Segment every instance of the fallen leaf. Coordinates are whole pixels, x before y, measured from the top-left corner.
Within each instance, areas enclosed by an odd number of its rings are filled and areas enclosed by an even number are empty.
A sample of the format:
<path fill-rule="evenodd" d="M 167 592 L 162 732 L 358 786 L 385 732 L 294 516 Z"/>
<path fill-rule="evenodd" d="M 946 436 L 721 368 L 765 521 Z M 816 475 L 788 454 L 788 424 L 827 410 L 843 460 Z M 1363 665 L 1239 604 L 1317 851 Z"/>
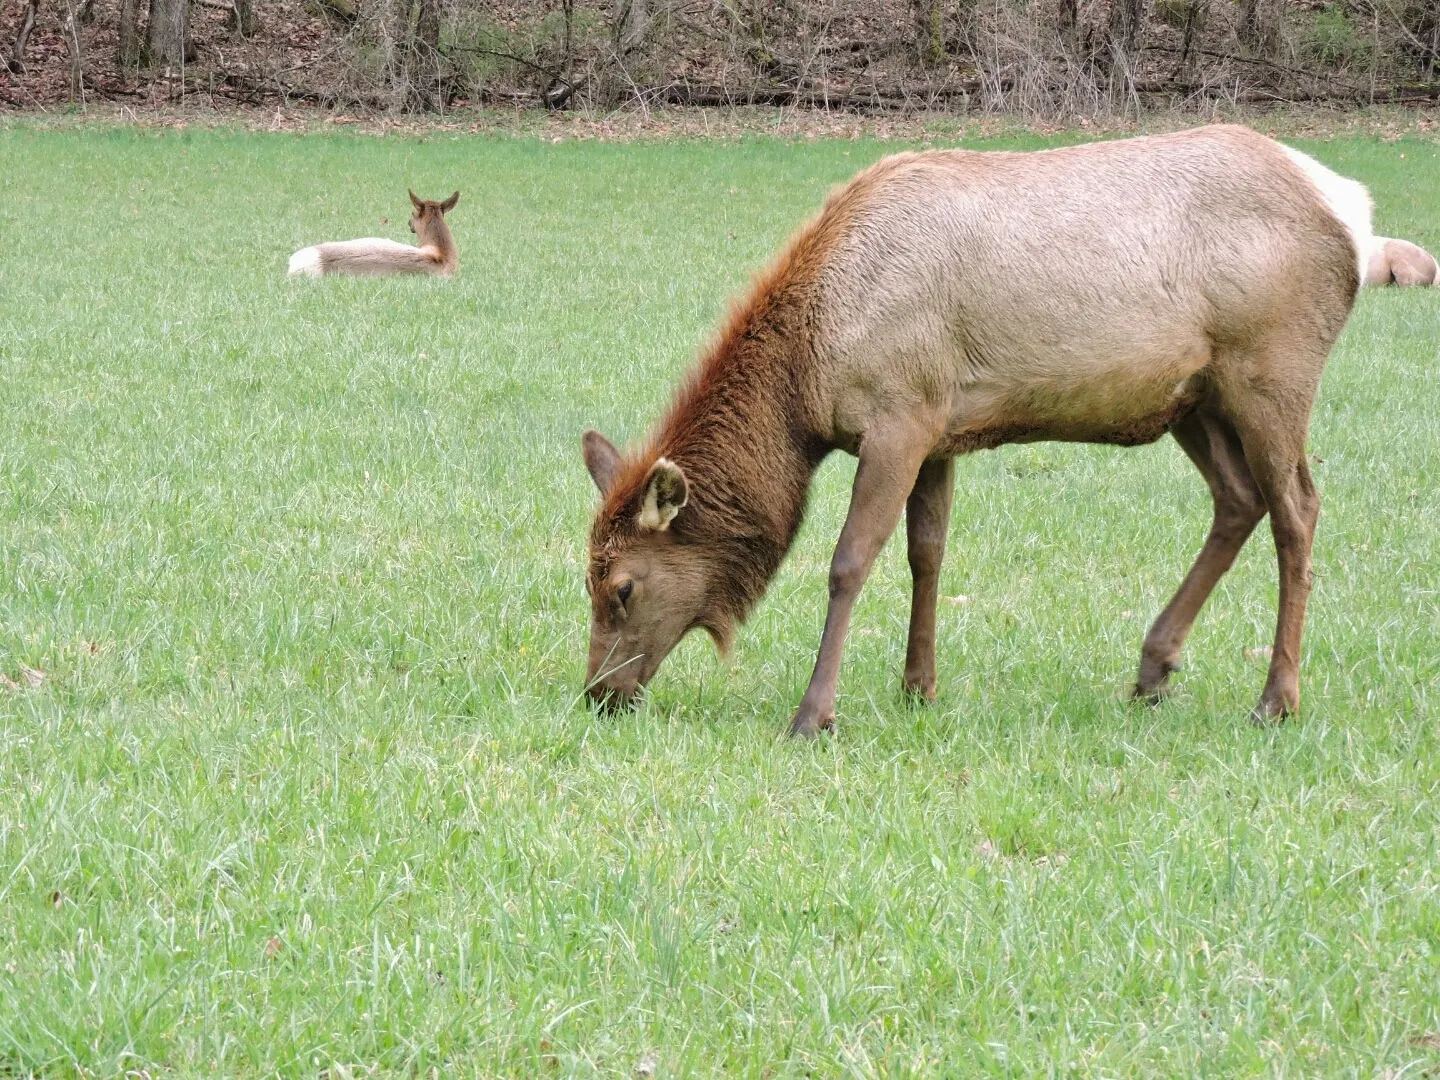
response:
<path fill-rule="evenodd" d="M 1440 1034 L 1434 1033 L 1428 1033 L 1421 1035 L 1412 1037 L 1410 1041 L 1413 1046 L 1420 1049 L 1433 1050 L 1440 1050 Z"/>
<path fill-rule="evenodd" d="M 59 890 L 55 890 L 50 894 L 49 901 L 51 907 L 57 909 L 63 905 L 65 898 L 64 894 Z"/>
<path fill-rule="evenodd" d="M 1243 650 L 1244 659 L 1251 661 L 1267 661 L 1271 659 L 1273 651 L 1272 647 L 1268 646 L 1262 647 L 1248 647 Z"/>
<path fill-rule="evenodd" d="M 264 950 L 264 955 L 267 960 L 276 958 L 284 948 L 280 938 L 271 936 L 266 943 Z"/>
<path fill-rule="evenodd" d="M 976 846 L 975 852 L 983 859 L 991 860 L 999 857 L 999 850 L 988 838 Z"/>
<path fill-rule="evenodd" d="M 658 1055 L 652 1052 L 642 1057 L 636 1067 L 635 1072 L 636 1077 L 648 1078 L 655 1076 L 658 1068 L 659 1060 Z"/>
<path fill-rule="evenodd" d="M 43 671 L 30 667 L 20 662 L 19 669 L 23 677 L 28 685 L 33 688 L 38 687 L 45 681 L 46 675 Z"/>

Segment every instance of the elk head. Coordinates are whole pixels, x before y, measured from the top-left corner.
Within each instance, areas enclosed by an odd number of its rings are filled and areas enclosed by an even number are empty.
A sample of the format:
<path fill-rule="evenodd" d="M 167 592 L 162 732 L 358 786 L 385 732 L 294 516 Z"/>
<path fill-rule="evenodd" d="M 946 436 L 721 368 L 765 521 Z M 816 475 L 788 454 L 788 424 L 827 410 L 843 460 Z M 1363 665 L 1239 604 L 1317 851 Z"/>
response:
<path fill-rule="evenodd" d="M 723 649 L 730 635 L 731 620 L 712 599 L 712 582 L 718 572 L 708 545 L 686 532 L 686 516 L 691 494 L 689 482 L 680 466 L 661 456 L 642 473 L 625 466 L 617 449 L 600 433 L 588 430 L 582 439 L 585 464 L 604 500 L 592 528 L 586 584 L 592 611 L 586 690 L 595 702 L 609 706 L 629 703 L 653 676 L 663 660 L 692 628 L 705 628 Z"/>
<path fill-rule="evenodd" d="M 410 231 L 425 240 L 433 233 L 436 227 L 442 223 L 444 215 L 454 208 L 458 201 L 460 194 L 457 190 L 447 199 L 439 202 L 419 199 L 410 189 L 408 193 L 414 208 L 409 223 Z"/>

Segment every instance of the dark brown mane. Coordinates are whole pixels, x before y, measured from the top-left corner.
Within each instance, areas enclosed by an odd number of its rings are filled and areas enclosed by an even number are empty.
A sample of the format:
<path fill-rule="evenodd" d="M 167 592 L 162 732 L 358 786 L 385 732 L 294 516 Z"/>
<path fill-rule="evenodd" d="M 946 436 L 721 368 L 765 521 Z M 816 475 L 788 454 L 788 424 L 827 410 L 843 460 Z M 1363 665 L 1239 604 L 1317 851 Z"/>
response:
<path fill-rule="evenodd" d="M 773 264 L 758 274 L 742 300 L 732 306 L 720 330 L 678 388 L 667 411 L 638 450 L 625 457 L 595 519 L 591 537 L 591 574 L 603 580 L 612 554 L 634 539 L 647 474 L 657 458 L 668 457 L 684 470 L 690 482 L 690 502 L 671 528 L 675 543 L 704 542 L 725 569 L 719 576 L 725 593 L 712 599 L 726 619 L 741 620 L 761 594 L 789 547 L 802 518 L 809 481 L 824 449 L 796 442 L 805 389 L 801 382 L 812 361 L 812 314 L 819 272 L 846 219 L 838 195 L 795 237 Z"/>
<path fill-rule="evenodd" d="M 798 357 L 782 346 L 808 346 L 808 310 L 825 260 L 873 185 L 911 156 L 902 154 L 885 159 L 830 195 L 820 213 L 798 231 L 770 266 L 757 273 L 742 298 L 733 302 L 716 336 L 679 385 L 668 409 L 640 449 L 627 455 L 597 518 L 596 533 L 638 502 L 646 473 L 659 456 L 676 458 L 676 448 L 715 427 L 732 404 L 727 391 L 741 387 L 752 388 L 757 383 L 773 391 L 793 382 Z"/>
<path fill-rule="evenodd" d="M 758 273 L 740 301 L 733 304 L 717 335 L 680 384 L 667 410 L 639 450 L 624 457 L 593 524 L 590 545 L 592 586 L 604 579 L 613 556 L 635 540 L 646 479 L 657 458 L 666 457 L 682 468 L 689 481 L 689 502 L 668 530 L 671 542 L 701 544 L 716 567 L 708 628 L 722 641 L 730 624 L 742 620 L 762 594 L 790 546 L 803 517 L 810 480 L 829 447 L 802 433 L 814 430 L 807 403 L 813 392 L 807 377 L 815 370 L 814 321 L 822 269 L 874 186 L 907 158 L 903 155 L 883 160 L 831 195 L 819 214 L 797 232 L 771 265 Z"/>
<path fill-rule="evenodd" d="M 639 448 L 628 454 L 602 507 L 600 520 L 614 519 L 639 505 L 642 487 L 651 465 L 661 456 L 670 456 L 675 445 L 707 427 L 723 404 L 719 388 L 742 374 L 741 368 L 764 360 L 746 345 L 759 339 L 763 333 L 764 317 L 776 305 L 777 294 L 784 292 L 791 263 L 788 252 L 767 269 L 757 274 L 743 299 L 732 300 L 723 325 L 698 360 L 683 377 L 665 413 Z"/>

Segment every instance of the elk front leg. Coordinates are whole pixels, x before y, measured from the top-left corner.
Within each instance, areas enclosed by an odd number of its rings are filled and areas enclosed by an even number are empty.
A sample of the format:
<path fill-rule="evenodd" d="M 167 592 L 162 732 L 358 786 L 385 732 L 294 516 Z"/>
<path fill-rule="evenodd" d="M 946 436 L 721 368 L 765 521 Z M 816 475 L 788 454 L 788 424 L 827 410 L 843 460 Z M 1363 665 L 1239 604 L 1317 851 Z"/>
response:
<path fill-rule="evenodd" d="M 932 702 L 936 695 L 936 667 L 935 650 L 936 616 L 940 572 L 944 556 L 953 493 L 954 459 L 928 460 L 922 465 L 906 505 L 906 522 L 909 563 L 912 575 L 913 589 L 904 678 L 906 693 Z"/>
<path fill-rule="evenodd" d="M 854 604 L 882 546 L 895 528 L 931 441 L 911 431 L 888 438 L 867 436 L 861 446 L 848 514 L 833 556 L 829 578 L 829 605 L 814 672 L 790 727 L 791 734 L 812 735 L 833 724 L 837 680 L 844 642 Z"/>

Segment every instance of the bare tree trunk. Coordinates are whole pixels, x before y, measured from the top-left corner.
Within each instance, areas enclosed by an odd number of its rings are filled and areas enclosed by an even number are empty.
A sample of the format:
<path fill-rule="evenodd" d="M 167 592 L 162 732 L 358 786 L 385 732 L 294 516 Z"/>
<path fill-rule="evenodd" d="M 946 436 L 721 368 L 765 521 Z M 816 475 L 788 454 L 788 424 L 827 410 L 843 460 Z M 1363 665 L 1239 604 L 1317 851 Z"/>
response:
<path fill-rule="evenodd" d="M 1144 0 L 1113 0 L 1110 15 L 1110 43 L 1117 54 L 1126 58 L 1127 62 L 1134 52 L 1136 42 L 1144 17 Z"/>
<path fill-rule="evenodd" d="M 255 13 L 253 0 L 232 0 L 233 5 L 231 21 L 232 28 L 244 38 L 252 37 L 259 30 L 259 20 Z"/>
<path fill-rule="evenodd" d="M 1172 75 L 1172 79 L 1190 75 L 1196 58 L 1195 45 L 1196 36 L 1203 34 L 1205 18 L 1204 0 L 1191 0 L 1187 9 L 1180 57 Z"/>
<path fill-rule="evenodd" d="M 912 0 L 912 4 L 916 39 L 916 54 L 922 64 L 937 65 L 945 59 L 943 28 L 943 11 L 942 0 Z"/>
<path fill-rule="evenodd" d="M 23 60 L 23 54 L 34 26 L 38 10 L 38 0 L 27 0 L 18 31 L 15 39 L 11 57 L 7 63 L 9 71 L 16 74 L 22 73 L 26 70 Z"/>
<path fill-rule="evenodd" d="M 190 39 L 188 21 L 189 0 L 150 0 L 150 8 L 148 34 L 148 49 L 151 60 L 157 63 L 178 64 L 194 59 L 193 43 Z"/>
<path fill-rule="evenodd" d="M 562 0 L 563 24 L 563 34 L 561 72 L 560 78 L 553 79 L 542 95 L 548 109 L 564 109 L 574 93 L 573 30 L 574 0 Z"/>
<path fill-rule="evenodd" d="M 67 9 L 64 27 L 67 50 L 69 54 L 69 100 L 73 102 L 79 100 L 84 104 L 83 85 L 83 62 L 78 35 L 77 14 L 71 2 L 67 0 Z"/>
<path fill-rule="evenodd" d="M 438 70 L 440 20 L 437 0 L 419 0 L 419 6 L 414 41 L 409 53 L 411 76 L 410 80 L 420 107 L 425 109 L 439 101 Z"/>
<path fill-rule="evenodd" d="M 614 51 L 618 57 L 622 58 L 640 44 L 648 31 L 650 20 L 649 5 L 646 0 L 629 0 L 620 6 L 614 25 Z"/>
<path fill-rule="evenodd" d="M 565 80 L 568 85 L 573 87 L 573 30 L 574 0 L 562 0 L 562 5 L 564 20 L 563 55 L 563 71 Z"/>
<path fill-rule="evenodd" d="M 1057 25 L 1060 36 L 1067 44 L 1073 46 L 1077 37 L 1078 21 L 1078 0 L 1059 0 L 1057 16 Z"/>
<path fill-rule="evenodd" d="M 138 0 L 122 0 L 118 25 L 117 64 L 123 70 L 133 69 L 139 63 L 141 50 L 137 24 L 138 16 Z"/>
<path fill-rule="evenodd" d="M 1238 35 L 1242 43 L 1258 56 L 1273 60 L 1279 53 L 1280 38 L 1281 4 L 1276 0 L 1241 0 Z"/>
<path fill-rule="evenodd" d="M 411 0 L 382 0 L 380 22 L 382 40 L 388 51 L 387 70 L 390 84 L 392 107 L 406 108 L 412 95 L 411 74 L 411 17 L 413 6 Z"/>

